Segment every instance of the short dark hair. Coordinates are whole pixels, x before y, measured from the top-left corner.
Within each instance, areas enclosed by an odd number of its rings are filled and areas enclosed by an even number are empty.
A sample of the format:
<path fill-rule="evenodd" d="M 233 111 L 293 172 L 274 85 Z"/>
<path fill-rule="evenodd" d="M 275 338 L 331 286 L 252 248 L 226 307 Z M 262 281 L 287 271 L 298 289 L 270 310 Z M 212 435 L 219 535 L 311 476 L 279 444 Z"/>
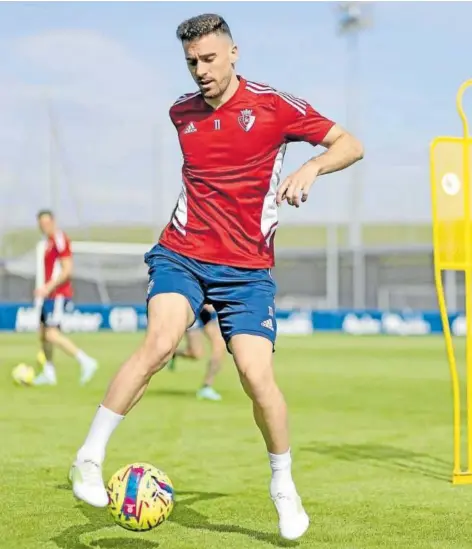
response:
<path fill-rule="evenodd" d="M 178 27 L 176 33 L 178 39 L 182 41 L 191 41 L 213 33 L 222 33 L 232 38 L 230 28 L 222 16 L 215 14 L 202 14 L 183 21 Z"/>
<path fill-rule="evenodd" d="M 39 211 L 38 210 L 37 217 L 38 220 L 44 216 L 48 216 L 54 219 L 54 213 L 49 209 L 43 209 Z"/>

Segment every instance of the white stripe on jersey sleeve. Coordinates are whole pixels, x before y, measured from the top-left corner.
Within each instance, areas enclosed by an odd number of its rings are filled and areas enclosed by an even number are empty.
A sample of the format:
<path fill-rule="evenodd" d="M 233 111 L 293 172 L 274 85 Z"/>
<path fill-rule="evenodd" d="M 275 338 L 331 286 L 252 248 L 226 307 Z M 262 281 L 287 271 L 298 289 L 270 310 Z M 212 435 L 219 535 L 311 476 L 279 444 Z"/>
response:
<path fill-rule="evenodd" d="M 303 100 L 295 97 L 290 94 L 284 92 L 280 92 L 274 89 L 267 86 L 257 85 L 257 86 L 252 83 L 247 82 L 246 89 L 251 92 L 257 95 L 261 95 L 268 94 L 276 95 L 281 98 L 301 113 L 301 114 L 306 115 L 307 103 Z"/>
<path fill-rule="evenodd" d="M 273 92 L 273 88 L 265 84 L 262 84 L 250 81 L 247 81 L 247 85 L 249 85 L 254 88 L 261 90 L 272 90 Z"/>

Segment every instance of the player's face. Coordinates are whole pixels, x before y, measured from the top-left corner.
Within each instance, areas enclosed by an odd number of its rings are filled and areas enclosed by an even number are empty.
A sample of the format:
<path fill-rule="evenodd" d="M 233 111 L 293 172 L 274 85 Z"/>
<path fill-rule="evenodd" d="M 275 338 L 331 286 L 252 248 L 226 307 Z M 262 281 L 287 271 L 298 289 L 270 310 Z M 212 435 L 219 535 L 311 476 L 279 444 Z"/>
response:
<path fill-rule="evenodd" d="M 224 93 L 228 86 L 234 73 L 234 64 L 237 60 L 238 56 L 237 47 L 233 43 L 230 37 L 224 34 L 211 34 L 189 42 L 184 42 L 183 45 L 189 70 L 204 97 L 210 99 L 214 99 L 219 97 Z"/>
<path fill-rule="evenodd" d="M 38 222 L 39 228 L 42 233 L 47 236 L 53 236 L 53 235 L 55 231 L 55 223 L 53 218 L 49 215 L 43 215 L 39 218 Z"/>

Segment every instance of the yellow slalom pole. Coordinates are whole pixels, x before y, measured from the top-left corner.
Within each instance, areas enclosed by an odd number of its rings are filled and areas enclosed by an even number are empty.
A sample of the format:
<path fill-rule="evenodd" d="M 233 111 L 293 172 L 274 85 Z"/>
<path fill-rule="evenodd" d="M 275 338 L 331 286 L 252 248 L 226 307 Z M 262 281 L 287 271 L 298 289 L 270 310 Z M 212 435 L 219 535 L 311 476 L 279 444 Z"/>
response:
<path fill-rule="evenodd" d="M 463 96 L 467 88 L 472 86 L 472 78 L 461 85 L 457 94 L 456 101 L 457 111 L 462 121 L 463 129 L 463 171 L 464 205 L 464 226 L 465 232 L 464 236 L 465 252 L 465 302 L 466 324 L 466 384 L 467 432 L 467 473 L 472 473 L 472 281 L 471 214 L 470 171 L 470 163 L 469 159 L 471 147 L 469 141 L 470 138 L 469 133 L 468 121 L 463 108 Z"/>
<path fill-rule="evenodd" d="M 433 140 L 430 149 L 430 166 L 433 230 L 434 268 L 436 288 L 451 378 L 453 402 L 453 484 L 472 484 L 472 238 L 471 169 L 472 141 L 469 134 L 469 124 L 463 108 L 463 96 L 466 90 L 472 86 L 472 78 L 460 85 L 456 98 L 457 110 L 463 126 L 463 135 L 459 137 L 438 137 Z M 465 277 L 466 348 L 466 378 L 467 456 L 466 463 L 462 464 L 461 457 L 462 446 L 460 377 L 458 372 L 442 277 L 444 270 L 464 271 Z"/>

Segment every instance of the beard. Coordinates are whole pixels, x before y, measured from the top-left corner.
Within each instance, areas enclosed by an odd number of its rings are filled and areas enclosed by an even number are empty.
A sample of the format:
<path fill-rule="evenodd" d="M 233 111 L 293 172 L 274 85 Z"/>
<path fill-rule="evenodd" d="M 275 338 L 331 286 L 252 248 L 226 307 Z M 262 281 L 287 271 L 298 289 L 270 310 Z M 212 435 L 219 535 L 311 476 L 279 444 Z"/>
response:
<path fill-rule="evenodd" d="M 231 80 L 231 74 L 218 81 L 216 80 L 211 81 L 208 85 L 198 83 L 199 88 L 201 92 L 204 97 L 210 99 L 214 99 L 219 97 L 224 94 L 224 93 L 228 87 Z"/>

